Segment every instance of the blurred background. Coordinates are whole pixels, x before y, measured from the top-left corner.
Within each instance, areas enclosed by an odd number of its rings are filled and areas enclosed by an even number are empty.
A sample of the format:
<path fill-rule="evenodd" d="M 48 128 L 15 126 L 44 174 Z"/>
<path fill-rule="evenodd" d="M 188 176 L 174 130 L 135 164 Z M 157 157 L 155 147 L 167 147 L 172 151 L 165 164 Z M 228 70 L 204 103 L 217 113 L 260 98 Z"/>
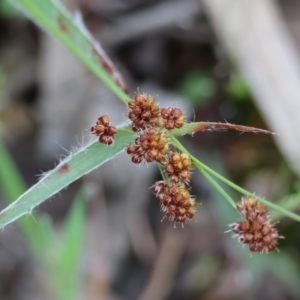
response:
<path fill-rule="evenodd" d="M 149 188 L 161 177 L 156 166 L 134 166 L 126 154 L 121 154 L 102 167 L 77 181 L 39 207 L 34 213 L 6 227 L 0 234 L 0 300 L 71 299 L 145 300 L 244 299 L 300 299 L 300 253 L 299 224 L 289 219 L 281 219 L 277 227 L 285 239 L 279 242 L 280 252 L 268 254 L 251 254 L 227 233 L 228 225 L 238 220 L 238 216 L 206 180 L 195 169 L 191 185 L 198 202 L 202 202 L 193 221 L 175 229 L 172 222 L 163 220 L 158 201 Z M 69 0 L 65 3 L 71 11 L 80 10 L 91 33 L 102 45 L 125 79 L 131 95 L 137 90 L 156 96 L 162 106 L 181 106 L 190 121 L 227 122 L 268 129 L 279 134 L 274 136 L 228 132 L 205 132 L 181 139 L 190 152 L 212 168 L 243 187 L 285 207 L 296 210 L 300 204 L 300 117 L 300 2 L 296 0 L 184 0 Z M 85 144 L 90 138 L 89 128 L 101 114 L 109 114 L 113 124 L 120 124 L 126 120 L 126 107 L 66 49 L 57 41 L 40 30 L 6 2 L 0 0 L 0 205 L 1 209 L 36 182 L 40 174 L 52 168 L 75 147 Z M 237 202 L 242 196 L 230 190 L 226 190 Z"/>

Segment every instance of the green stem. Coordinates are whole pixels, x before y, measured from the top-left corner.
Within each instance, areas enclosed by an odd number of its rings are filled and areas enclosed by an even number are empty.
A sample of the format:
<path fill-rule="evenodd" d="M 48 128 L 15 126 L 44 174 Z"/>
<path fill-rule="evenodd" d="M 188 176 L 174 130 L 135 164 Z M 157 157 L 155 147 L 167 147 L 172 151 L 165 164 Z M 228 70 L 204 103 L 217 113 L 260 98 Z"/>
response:
<path fill-rule="evenodd" d="M 190 155 L 191 160 L 192 160 L 199 170 L 205 170 L 232 188 L 245 195 L 253 197 L 269 208 L 282 214 L 296 221 L 300 221 L 300 216 L 279 206 L 264 199 L 240 187 L 213 170 L 200 161 L 196 158 L 194 156 Z M 177 147 L 180 151 L 188 153 L 188 152 L 180 142 L 174 137 L 172 137 L 173 144 Z"/>
<path fill-rule="evenodd" d="M 170 181 L 168 177 L 161 164 L 158 163 L 158 167 L 162 176 L 163 179 L 165 183 L 169 184 L 169 180 Z"/>
<path fill-rule="evenodd" d="M 207 171 L 203 169 L 199 169 L 200 171 L 203 175 L 216 189 L 234 209 L 236 209 L 236 205 L 234 201 L 222 187 L 209 175 Z M 196 166 L 196 163 L 195 164 Z"/>

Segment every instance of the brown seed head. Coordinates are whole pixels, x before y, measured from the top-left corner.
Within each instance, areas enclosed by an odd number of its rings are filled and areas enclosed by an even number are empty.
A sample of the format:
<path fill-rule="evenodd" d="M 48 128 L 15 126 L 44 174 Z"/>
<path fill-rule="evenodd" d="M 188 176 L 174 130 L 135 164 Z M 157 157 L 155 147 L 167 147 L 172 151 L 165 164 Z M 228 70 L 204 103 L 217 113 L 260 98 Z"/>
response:
<path fill-rule="evenodd" d="M 183 223 L 193 218 L 195 214 L 196 210 L 195 211 L 196 204 L 195 200 L 191 197 L 189 192 L 183 184 L 174 184 L 168 185 L 163 182 L 157 182 L 153 187 L 153 191 L 156 196 L 160 200 L 162 208 L 164 215 L 168 217 L 175 222 Z"/>
<path fill-rule="evenodd" d="M 115 136 L 117 132 L 117 128 L 109 125 L 110 123 L 109 117 L 106 115 L 104 115 L 99 117 L 95 125 L 91 127 L 91 133 L 97 135 L 95 136 L 99 136 L 99 142 L 102 143 L 109 145 L 113 143 L 114 139 Z"/>
<path fill-rule="evenodd" d="M 170 177 L 171 181 L 175 183 L 182 182 L 187 182 L 189 181 L 191 177 L 191 173 L 192 163 L 187 153 L 182 153 L 172 152 L 169 156 L 169 160 L 164 166 L 166 173 L 170 175 Z"/>
<path fill-rule="evenodd" d="M 165 124 L 164 126 L 167 130 L 171 130 L 175 128 L 181 128 L 184 124 L 185 120 L 184 116 L 182 112 L 179 108 L 174 108 L 168 107 L 170 108 L 163 108 L 161 111 L 161 117 L 165 120 Z"/>
<path fill-rule="evenodd" d="M 161 112 L 161 116 L 165 119 L 168 119 L 170 115 L 170 109 L 166 108 L 162 108 Z"/>
<path fill-rule="evenodd" d="M 133 131 L 137 131 L 145 129 L 146 125 L 149 124 L 152 126 L 157 126 L 160 122 L 160 107 L 156 103 L 155 98 L 145 95 L 147 94 L 136 93 L 133 99 L 128 102 L 129 113 L 128 114 L 129 119 L 132 121 L 132 127 L 131 125 Z"/>
<path fill-rule="evenodd" d="M 166 136 L 164 132 L 159 132 L 154 128 L 149 127 L 141 131 L 139 135 L 135 140 L 134 144 L 127 146 L 127 153 L 133 155 L 139 155 L 141 158 L 140 163 L 144 160 L 148 162 L 156 161 L 161 163 L 169 150 L 169 144 Z M 134 160 L 137 161 L 139 160 Z"/>
<path fill-rule="evenodd" d="M 236 222 L 232 226 L 232 231 L 239 236 L 240 243 L 241 242 L 249 245 L 250 251 L 257 252 L 265 252 L 267 253 L 275 249 L 277 249 L 278 239 L 283 238 L 283 237 L 279 235 L 273 223 L 269 220 L 269 216 L 266 207 L 261 204 L 253 197 L 248 197 L 237 203 L 237 210 L 245 217 L 245 221 Z"/>

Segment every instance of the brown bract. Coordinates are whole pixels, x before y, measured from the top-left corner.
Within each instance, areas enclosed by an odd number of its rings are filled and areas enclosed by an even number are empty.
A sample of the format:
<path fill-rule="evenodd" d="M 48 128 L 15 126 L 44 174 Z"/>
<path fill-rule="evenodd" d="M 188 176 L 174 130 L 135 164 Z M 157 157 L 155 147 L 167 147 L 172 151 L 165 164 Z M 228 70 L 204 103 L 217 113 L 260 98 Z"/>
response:
<path fill-rule="evenodd" d="M 102 115 L 104 116 L 99 117 L 95 125 L 91 127 L 91 132 L 97 136 L 99 136 L 99 142 L 102 143 L 109 145 L 113 143 L 114 139 L 115 136 L 117 132 L 117 128 L 113 126 L 110 126 L 110 121 L 108 116 L 106 115 Z"/>
<path fill-rule="evenodd" d="M 253 197 L 248 197 L 237 203 L 237 210 L 244 216 L 245 220 L 243 221 L 237 222 L 232 225 L 232 231 L 239 236 L 239 240 L 243 243 L 248 245 L 250 251 L 255 252 L 263 252 L 267 253 L 277 248 L 278 243 L 278 239 L 283 238 L 283 236 L 280 236 L 277 230 L 274 226 L 275 224 L 270 221 L 268 212 L 265 206 L 260 203 Z"/>

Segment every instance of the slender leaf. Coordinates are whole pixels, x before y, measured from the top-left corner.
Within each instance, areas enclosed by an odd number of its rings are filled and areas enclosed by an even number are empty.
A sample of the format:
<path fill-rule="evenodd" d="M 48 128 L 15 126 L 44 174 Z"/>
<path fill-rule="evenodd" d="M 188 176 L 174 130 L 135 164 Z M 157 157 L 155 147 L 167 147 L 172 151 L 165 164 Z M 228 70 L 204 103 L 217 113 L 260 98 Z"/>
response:
<path fill-rule="evenodd" d="M 0 228 L 1 228 L 17 219 L 23 215 L 32 213 L 33 209 L 47 199 L 52 196 L 71 183 L 85 174 L 89 172 L 111 159 L 117 154 L 121 152 L 126 146 L 134 140 L 134 134 L 126 128 L 123 128 L 117 133 L 114 144 L 109 146 L 101 144 L 97 141 L 94 141 L 83 147 L 75 153 L 69 156 L 57 165 L 54 169 L 43 175 L 39 182 L 32 187 L 25 193 L 19 197 L 16 201 L 11 204 L 0 213 Z"/>
<path fill-rule="evenodd" d="M 5 199 L 9 203 L 11 203 L 23 193 L 26 191 L 26 186 L 20 173 L 17 167 L 9 153 L 4 144 L 0 140 L 0 185 L 2 189 Z M 21 218 L 19 223 L 22 231 L 25 233 L 30 242 L 32 247 L 38 240 L 36 232 L 34 229 L 36 229 L 36 221 L 32 218 Z"/>
<path fill-rule="evenodd" d="M 85 27 L 80 15 L 78 12 L 72 16 L 58 0 L 10 0 L 10 3 L 20 10 L 23 14 L 27 15 L 30 19 L 59 40 L 74 54 L 84 63 L 86 67 L 96 75 L 121 101 L 126 102 L 128 96 L 124 91 L 126 88 L 124 81 L 111 62 L 98 42 L 93 38 Z"/>
<path fill-rule="evenodd" d="M 54 255 L 52 261 L 48 261 L 48 270 L 50 270 L 50 274 L 49 274 L 51 281 L 55 287 L 58 299 L 75 299 L 82 289 L 79 273 L 80 261 L 84 245 L 86 217 L 86 200 L 92 190 L 85 184 L 79 191 L 76 196 L 64 223 L 64 226 L 61 238 L 59 242 L 60 247 L 56 247 L 52 242 L 52 251 Z"/>
<path fill-rule="evenodd" d="M 74 202 L 67 216 L 64 224 L 63 233 L 63 239 L 64 239 L 62 252 L 60 252 L 59 265 L 62 271 L 70 272 L 74 272 L 74 267 L 78 266 L 79 259 L 84 243 L 84 239 L 86 216 L 86 202 L 88 195 L 88 186 L 83 186 L 77 194 L 75 198 Z"/>
<path fill-rule="evenodd" d="M 10 202 L 11 202 L 23 193 L 27 189 L 17 167 L 2 142 L 0 140 L 0 166 L 1 164 L 0 173 L 0 185 L 1 185 L 6 198 Z"/>

